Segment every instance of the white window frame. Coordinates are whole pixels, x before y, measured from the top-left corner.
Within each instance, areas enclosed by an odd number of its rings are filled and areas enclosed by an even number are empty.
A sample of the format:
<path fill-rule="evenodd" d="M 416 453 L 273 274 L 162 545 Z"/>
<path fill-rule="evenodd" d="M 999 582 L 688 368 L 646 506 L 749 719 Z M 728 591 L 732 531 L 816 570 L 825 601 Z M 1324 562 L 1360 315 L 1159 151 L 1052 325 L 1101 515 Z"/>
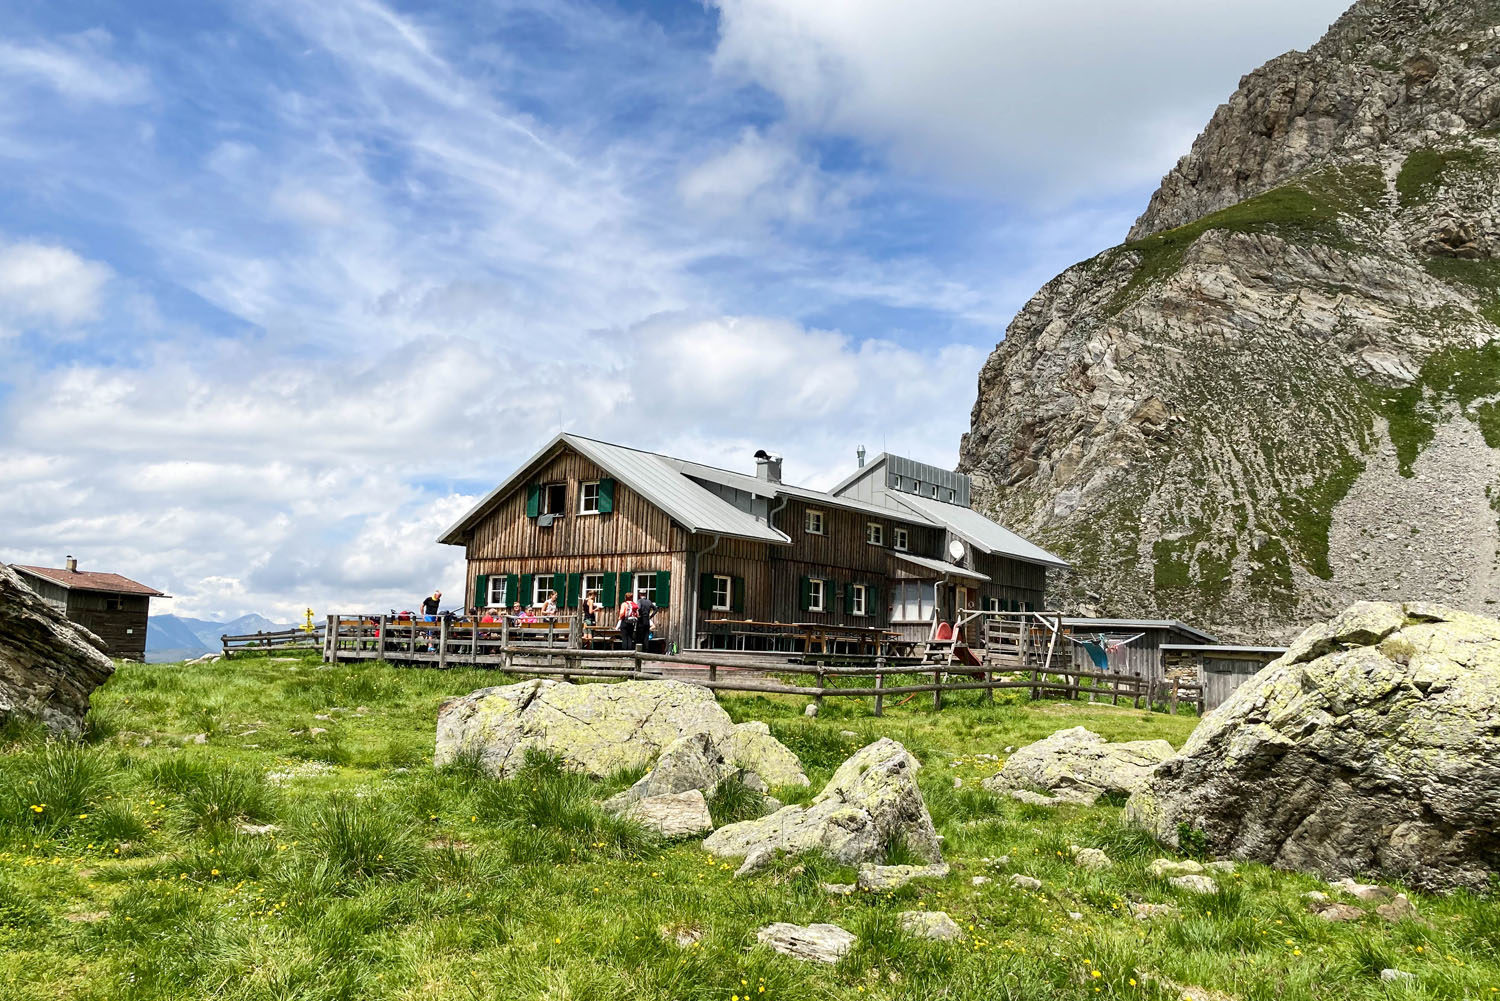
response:
<path fill-rule="evenodd" d="M 867 543 L 876 546 L 884 546 L 884 527 L 881 523 L 875 522 L 869 522 L 867 525 Z"/>
<path fill-rule="evenodd" d="M 556 589 L 553 583 L 557 575 L 553 574 L 536 574 L 533 579 L 533 593 L 531 607 L 537 607 L 545 604 L 547 594 L 556 594 Z M 543 581 L 547 582 L 544 589 Z"/>
<path fill-rule="evenodd" d="M 826 612 L 827 581 L 820 578 L 809 578 L 809 593 L 808 612 Z"/>
<path fill-rule="evenodd" d="M 933 499 L 937 499 L 939 496 L 939 489 L 938 485 L 934 484 L 931 487 L 931 491 L 930 495 Z"/>
<path fill-rule="evenodd" d="M 903 527 L 895 527 L 893 530 L 893 547 L 896 551 L 905 552 L 909 550 L 909 530 Z"/>
<path fill-rule="evenodd" d="M 643 591 L 647 592 L 654 606 L 656 594 L 656 571 L 634 573 L 631 578 L 632 586 L 630 597 L 634 600 L 638 600 Z"/>
<path fill-rule="evenodd" d="M 852 615 L 863 617 L 869 615 L 868 604 L 868 587 L 863 584 L 852 584 L 852 597 L 851 602 L 853 610 Z"/>
<path fill-rule="evenodd" d="M 952 489 L 947 489 L 947 501 L 950 503 L 956 503 L 956 491 Z"/>
<path fill-rule="evenodd" d="M 712 595 L 711 610 L 716 611 L 731 611 L 733 607 L 733 577 L 725 575 L 712 575 Z M 720 596 L 722 590 L 722 601 Z"/>
<path fill-rule="evenodd" d="M 581 481 L 579 489 L 579 515 L 591 515 L 600 513 L 599 508 L 599 492 L 600 480 Z M 593 493 L 591 507 L 589 501 L 589 495 L 591 488 Z"/>
<path fill-rule="evenodd" d="M 540 484 L 540 495 L 538 509 L 539 515 L 551 514 L 556 515 L 561 515 L 565 513 L 567 508 L 567 481 L 552 481 Z M 561 502 L 555 510 L 550 506 L 551 491 L 555 488 L 560 488 L 562 495 Z"/>
<path fill-rule="evenodd" d="M 487 584 L 487 592 L 485 607 L 494 608 L 509 608 L 508 583 L 508 576 L 502 574 L 490 575 Z M 497 592 L 499 596 L 498 601 L 496 597 Z"/>
<path fill-rule="evenodd" d="M 928 623 L 932 620 L 936 596 L 934 582 L 907 579 L 892 582 L 890 586 L 891 598 L 891 622 L 896 623 Z"/>
<path fill-rule="evenodd" d="M 824 511 L 816 509 L 808 509 L 805 513 L 805 534 L 826 535 L 826 515 Z"/>
<path fill-rule="evenodd" d="M 601 573 L 584 573 L 581 578 L 581 595 L 586 596 L 592 593 L 598 593 L 600 602 L 602 602 L 603 592 L 603 586 L 605 575 Z M 595 581 L 594 586 L 590 587 L 590 581 Z"/>
<path fill-rule="evenodd" d="M 985 599 L 985 610 L 989 612 L 1001 612 L 1001 599 L 997 597 L 989 597 Z"/>

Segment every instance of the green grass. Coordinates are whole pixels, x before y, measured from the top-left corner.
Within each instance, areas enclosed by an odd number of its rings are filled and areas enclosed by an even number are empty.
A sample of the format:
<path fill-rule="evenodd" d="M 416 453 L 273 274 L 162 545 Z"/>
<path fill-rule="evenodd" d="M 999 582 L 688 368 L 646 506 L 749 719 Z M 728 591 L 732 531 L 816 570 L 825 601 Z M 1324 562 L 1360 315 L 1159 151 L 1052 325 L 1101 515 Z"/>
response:
<path fill-rule="evenodd" d="M 903 741 L 925 764 L 919 777 L 954 875 L 880 895 L 826 896 L 818 883 L 852 881 L 853 871 L 820 856 L 781 860 L 747 883 L 693 842 L 664 843 L 599 809 L 598 801 L 639 776 L 591 782 L 536 756 L 510 781 L 488 780 L 470 759 L 432 769 L 433 718 L 443 698 L 499 681 L 492 673 L 422 671 L 265 658 L 211 666 L 125 664 L 94 698 L 96 717 L 111 724 L 79 747 L 49 742 L 21 723 L 0 730 L 0 999 L 306 999 L 632 999 L 686 1001 L 745 999 L 1044 999 L 1233 997 L 1248 1001 L 1488 996 L 1500 983 L 1500 919 L 1492 899 L 1416 897 L 1423 923 L 1328 925 L 1309 917 L 1299 897 L 1317 881 L 1248 864 L 1212 898 L 1178 898 L 1145 871 L 1161 849 L 1119 821 L 1119 805 L 1047 810 L 989 794 L 979 785 L 1010 748 L 1079 724 L 1117 740 L 1162 736 L 1180 746 L 1196 721 L 1113 706 L 957 695 L 935 714 L 928 699 L 890 700 L 885 718 L 870 716 L 870 701 L 829 697 L 818 719 L 802 717 L 802 699 L 727 697 L 723 704 L 735 720 L 760 719 L 803 757 L 813 788 L 771 791 L 781 799 L 810 798 L 850 752 L 882 734 Z M 855 952 L 837 967 L 802 964 L 755 947 L 755 929 L 771 921 L 835 922 L 860 936 Z M 916 942 L 899 929 L 900 910 L 946 909 L 966 933 L 955 943 Z M 1083 872 L 1068 863 L 1069 844 L 1103 847 L 1118 864 L 1106 873 Z M 1144 924 L 1125 915 L 1127 901 L 1178 902 L 1181 920 Z M 720 820 L 753 810 L 752 791 L 732 786 L 714 798 Z M 1418 986 L 1394 991 L 1378 980 L 1386 965 L 1416 973 Z M 1042 879 L 1040 893 L 1009 887 L 1011 872 Z M 208 743 L 182 743 L 210 723 Z M 893 842 L 891 860 L 910 855 Z"/>
<path fill-rule="evenodd" d="M 1421 149 L 1413 152 L 1403 164 L 1395 182 L 1401 205 L 1406 206 L 1422 203 L 1434 196 L 1444 181 L 1457 174 L 1492 170 L 1490 159 L 1483 151 L 1465 147 L 1448 150 Z"/>
<path fill-rule="evenodd" d="M 1446 407 L 1456 405 L 1474 421 L 1491 447 L 1500 447 L 1500 407 L 1489 401 L 1469 410 L 1476 401 L 1500 394 L 1500 341 L 1492 341 L 1479 348 L 1449 348 L 1435 353 L 1424 362 L 1417 380 L 1405 388 L 1374 390 L 1376 405 L 1387 420 L 1402 476 L 1414 476 L 1414 463 L 1421 452 L 1433 439 Z"/>

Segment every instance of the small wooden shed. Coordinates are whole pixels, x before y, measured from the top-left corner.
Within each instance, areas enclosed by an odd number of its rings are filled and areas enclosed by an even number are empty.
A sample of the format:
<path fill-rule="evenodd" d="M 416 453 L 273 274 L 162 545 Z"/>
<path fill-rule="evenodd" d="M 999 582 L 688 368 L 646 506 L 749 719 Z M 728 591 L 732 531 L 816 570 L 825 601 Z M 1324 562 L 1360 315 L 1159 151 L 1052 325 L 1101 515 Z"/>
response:
<path fill-rule="evenodd" d="M 170 597 L 161 591 L 114 573 L 79 570 L 75 558 L 68 556 L 64 568 L 11 565 L 42 598 L 72 621 L 88 629 L 104 640 L 109 655 L 119 659 L 144 661 L 150 602 L 151 597 Z"/>
<path fill-rule="evenodd" d="M 1240 686 L 1286 652 L 1285 647 L 1212 644 L 1168 644 L 1160 646 L 1164 670 L 1170 676 L 1176 674 L 1197 678 L 1203 686 L 1204 708 L 1209 711 L 1221 704 Z"/>

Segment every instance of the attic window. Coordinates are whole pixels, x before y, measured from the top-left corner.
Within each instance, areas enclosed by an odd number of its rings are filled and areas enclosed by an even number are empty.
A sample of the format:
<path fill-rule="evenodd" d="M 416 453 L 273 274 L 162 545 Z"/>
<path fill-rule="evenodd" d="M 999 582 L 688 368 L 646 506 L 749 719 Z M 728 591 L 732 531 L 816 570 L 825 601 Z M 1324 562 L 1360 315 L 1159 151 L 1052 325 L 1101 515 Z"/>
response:
<path fill-rule="evenodd" d="M 805 522 L 805 530 L 807 534 L 821 535 L 825 534 L 825 517 L 823 511 L 810 509 L 806 511 Z"/>
<path fill-rule="evenodd" d="M 898 527 L 893 529 L 893 548 L 898 551 L 907 551 L 909 547 L 909 533 L 906 528 Z"/>
<path fill-rule="evenodd" d="M 566 502 L 566 483 L 551 483 L 543 485 L 541 497 L 541 514 L 559 514 L 564 513 Z"/>
<path fill-rule="evenodd" d="M 105 611 L 119 611 L 122 607 L 122 598 L 115 596 L 105 598 Z"/>

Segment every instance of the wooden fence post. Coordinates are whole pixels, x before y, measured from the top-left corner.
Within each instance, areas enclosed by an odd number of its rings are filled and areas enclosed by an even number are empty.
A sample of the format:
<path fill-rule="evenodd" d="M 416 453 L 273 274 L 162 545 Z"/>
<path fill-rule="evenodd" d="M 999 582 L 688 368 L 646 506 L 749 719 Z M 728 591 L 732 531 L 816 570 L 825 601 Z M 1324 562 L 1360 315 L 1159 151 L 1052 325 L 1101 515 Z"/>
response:
<path fill-rule="evenodd" d="M 417 627 L 417 612 L 412 612 L 409 617 L 410 626 L 409 643 L 409 656 L 411 661 L 415 662 Z"/>
<path fill-rule="evenodd" d="M 824 698 L 823 691 L 826 686 L 825 668 L 823 664 L 818 664 L 816 673 L 817 685 L 819 693 L 815 698 L 815 703 L 820 713 L 823 707 Z"/>
<path fill-rule="evenodd" d="M 941 676 L 942 672 L 940 669 L 933 672 L 933 679 L 935 687 L 933 693 L 933 710 L 941 710 Z"/>
<path fill-rule="evenodd" d="M 378 629 L 376 640 L 377 648 L 377 659 L 383 660 L 385 653 L 385 647 L 387 639 L 388 621 L 386 614 L 382 614 L 379 618 L 377 630 Z"/>
<path fill-rule="evenodd" d="M 330 635 L 329 646 L 330 654 L 328 659 L 331 664 L 337 665 L 339 661 L 338 656 L 338 648 L 340 625 L 342 616 L 336 614 L 330 616 Z"/>
<path fill-rule="evenodd" d="M 503 670 L 509 671 L 514 663 L 510 650 L 510 616 L 506 612 L 502 616 L 502 643 L 501 647 L 502 665 Z"/>
<path fill-rule="evenodd" d="M 449 618 L 441 615 L 439 625 L 439 634 L 438 665 L 439 669 L 446 669 L 447 665 L 448 627 Z"/>
<path fill-rule="evenodd" d="M 471 633 L 470 652 L 470 666 L 477 668 L 478 664 L 478 643 L 480 631 L 480 616 L 476 608 L 476 613 L 471 617 L 470 624 Z"/>
<path fill-rule="evenodd" d="M 874 715 L 878 717 L 883 715 L 883 695 L 878 692 L 874 697 Z M 886 656 L 882 653 L 877 655 L 876 662 L 877 669 L 882 669 L 886 666 Z M 883 674 L 878 670 L 875 679 L 875 687 L 879 689 L 883 688 Z"/>
<path fill-rule="evenodd" d="M 1133 707 L 1139 709 L 1141 706 L 1141 699 L 1144 683 L 1142 680 L 1140 672 L 1133 672 L 1133 678 L 1134 682 L 1133 687 L 1134 692 L 1133 701 Z"/>
<path fill-rule="evenodd" d="M 1170 693 L 1168 710 L 1170 714 L 1175 716 L 1177 713 L 1177 706 L 1179 694 L 1179 687 L 1180 683 L 1178 679 L 1173 679 Z"/>
<path fill-rule="evenodd" d="M 717 681 L 717 665 L 713 664 L 707 665 L 708 675 L 708 680 L 712 683 Z M 717 688 L 711 688 L 710 690 L 715 700 L 718 701 L 720 696 Z"/>

